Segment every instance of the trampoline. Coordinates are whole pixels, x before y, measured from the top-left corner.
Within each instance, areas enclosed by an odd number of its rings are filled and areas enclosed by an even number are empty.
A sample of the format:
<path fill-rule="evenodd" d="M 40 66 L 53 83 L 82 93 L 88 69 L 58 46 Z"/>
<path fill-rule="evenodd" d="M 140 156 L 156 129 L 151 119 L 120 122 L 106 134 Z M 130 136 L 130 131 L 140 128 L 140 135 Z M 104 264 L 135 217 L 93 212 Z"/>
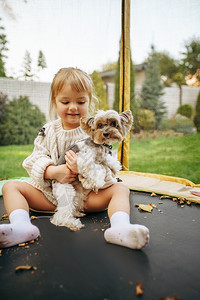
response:
<path fill-rule="evenodd" d="M 91 300 L 146 299 L 172 299 L 195 300 L 200 299 L 200 262 L 199 258 L 200 242 L 200 230 L 199 207 L 200 198 L 190 195 L 188 199 L 195 202 L 190 205 L 186 203 L 179 204 L 171 199 L 165 198 L 161 199 L 160 195 L 151 196 L 151 193 L 142 191 L 147 186 L 131 187 L 130 203 L 131 207 L 131 223 L 143 224 L 150 229 L 150 241 L 147 247 L 142 250 L 134 250 L 106 243 L 103 236 L 104 230 L 110 226 L 106 211 L 88 215 L 81 220 L 86 227 L 75 233 L 64 227 L 56 227 L 50 223 L 51 214 L 37 213 L 31 213 L 35 218 L 31 221 L 40 228 L 41 235 L 36 241 L 2 250 L 0 260 L 0 294 L 2 299 L 17 299 L 24 297 L 31 299 L 54 299 Z M 122 0 L 121 64 L 120 77 L 120 111 L 128 109 L 130 105 L 130 62 L 129 1 Z M 129 137 L 119 146 L 118 157 L 123 166 L 123 170 L 128 170 Z M 144 212 L 138 209 L 137 204 L 153 204 L 152 213 Z M 142 286 L 143 295 L 136 295 L 136 287 L 139 282 Z M 1 216 L 5 213 L 2 196 L 0 199 L 0 208 Z M 21 266 L 31 266 L 30 270 L 15 270 Z M 155 190 L 156 184 L 151 182 L 150 190 Z M 162 183 L 157 177 L 153 175 L 153 180 L 158 180 Z M 0 223 L 8 222 L 8 220 L 1 220 Z M 143 182 L 141 176 L 139 183 Z M 163 191 L 162 187 L 159 194 Z"/>
<path fill-rule="evenodd" d="M 42 236 L 33 243 L 28 243 L 24 246 L 16 246 L 2 250 L 0 261 L 0 294 L 2 299 L 18 299 L 22 297 L 29 299 L 72 299 L 76 300 L 103 299 L 115 300 L 122 299 L 165 299 L 169 297 L 176 299 L 191 300 L 200 299 L 200 262 L 199 258 L 200 240 L 200 221 L 199 217 L 200 207 L 197 203 L 180 205 L 170 199 L 160 199 L 160 196 L 151 197 L 151 193 L 136 192 L 132 191 L 130 196 L 131 212 L 131 223 L 145 224 L 150 230 L 150 241 L 148 246 L 142 250 L 134 250 L 106 243 L 103 236 L 103 232 L 109 225 L 109 220 L 106 212 L 90 214 L 82 219 L 86 227 L 75 233 L 64 227 L 56 227 L 49 222 L 50 215 L 46 214 L 32 213 L 36 218 L 32 222 L 39 227 Z M 147 204 L 152 203 L 158 206 L 150 213 L 140 211 L 134 204 Z M 36 270 L 23 270 L 16 272 L 16 266 L 27 265 L 37 268 Z M 142 282 L 143 295 L 136 297 L 136 287 L 139 282 Z M 3 201 L 1 196 L 0 201 L 1 214 L 4 214 Z"/>

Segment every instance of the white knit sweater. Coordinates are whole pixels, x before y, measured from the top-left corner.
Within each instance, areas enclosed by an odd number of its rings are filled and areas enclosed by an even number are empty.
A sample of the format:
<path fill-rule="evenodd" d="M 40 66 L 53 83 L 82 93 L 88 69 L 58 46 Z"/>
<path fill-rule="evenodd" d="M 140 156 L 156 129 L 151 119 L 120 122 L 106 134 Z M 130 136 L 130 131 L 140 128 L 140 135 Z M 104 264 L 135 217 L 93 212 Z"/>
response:
<path fill-rule="evenodd" d="M 34 149 L 32 154 L 23 161 L 23 166 L 26 170 L 31 178 L 30 184 L 41 191 L 48 199 L 51 202 L 55 205 L 57 205 L 57 201 L 53 196 L 52 191 L 51 180 L 44 180 L 44 173 L 47 167 L 52 164 L 55 165 L 57 164 L 59 157 L 63 152 L 68 147 L 72 145 L 76 142 L 88 136 L 86 134 L 80 127 L 70 130 L 64 130 L 62 126 L 61 119 L 58 119 L 45 125 L 44 126 L 44 136 L 40 135 L 37 136 L 34 142 Z"/>

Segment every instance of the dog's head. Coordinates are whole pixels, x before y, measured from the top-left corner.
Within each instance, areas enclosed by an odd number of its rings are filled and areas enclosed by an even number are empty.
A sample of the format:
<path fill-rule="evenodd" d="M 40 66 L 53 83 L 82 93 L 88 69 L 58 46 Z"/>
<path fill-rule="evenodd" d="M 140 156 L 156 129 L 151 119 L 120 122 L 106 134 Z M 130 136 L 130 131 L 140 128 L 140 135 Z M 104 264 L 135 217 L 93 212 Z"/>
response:
<path fill-rule="evenodd" d="M 130 110 L 125 111 L 120 114 L 113 110 L 106 110 L 108 111 L 99 110 L 94 117 L 82 117 L 80 121 L 80 125 L 83 130 L 89 135 L 96 144 L 105 144 L 103 143 L 109 144 L 112 142 L 118 142 L 122 141 L 128 132 L 131 128 L 133 120 L 132 114 Z"/>

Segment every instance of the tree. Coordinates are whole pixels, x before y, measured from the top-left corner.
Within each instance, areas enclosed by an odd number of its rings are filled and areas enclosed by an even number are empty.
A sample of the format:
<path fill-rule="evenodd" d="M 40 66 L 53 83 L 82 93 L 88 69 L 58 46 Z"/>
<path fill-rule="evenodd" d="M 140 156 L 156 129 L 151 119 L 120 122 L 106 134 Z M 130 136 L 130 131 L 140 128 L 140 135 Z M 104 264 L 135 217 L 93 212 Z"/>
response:
<path fill-rule="evenodd" d="M 166 52 L 156 52 L 156 54 L 158 57 L 158 61 L 160 72 L 161 78 L 163 82 L 163 84 L 167 87 L 171 86 L 171 85 L 174 81 L 174 76 L 178 71 L 179 73 L 179 61 L 174 59 Z"/>
<path fill-rule="evenodd" d="M 5 107 L 7 99 L 7 95 L 6 95 L 1 92 L 0 93 L 0 124 L 4 121 L 5 117 Z"/>
<path fill-rule="evenodd" d="M 181 54 L 183 55 L 182 62 L 182 67 L 183 69 L 187 74 L 190 80 L 193 76 L 195 79 L 196 85 L 200 85 L 200 39 L 196 38 L 193 38 L 185 42 L 185 51 Z"/>
<path fill-rule="evenodd" d="M 94 90 L 95 96 L 98 98 L 99 102 L 99 109 L 106 110 L 109 108 L 107 98 L 107 94 L 105 90 L 103 81 L 98 72 L 96 71 L 94 71 L 91 75 L 92 81 L 93 79 Z"/>
<path fill-rule="evenodd" d="M 195 109 L 194 124 L 197 130 L 197 132 L 200 132 L 200 91 L 197 98 L 197 100 Z"/>
<path fill-rule="evenodd" d="M 22 69 L 23 74 L 22 77 L 26 80 L 32 79 L 34 76 L 34 74 L 32 72 L 32 65 L 31 67 L 32 61 L 31 56 L 29 51 L 26 50 L 23 63 L 23 71 Z"/>
<path fill-rule="evenodd" d="M 37 65 L 39 70 L 43 70 L 43 69 L 47 68 L 47 66 L 46 62 L 45 57 L 42 51 L 40 49 L 38 56 L 38 60 Z"/>
<path fill-rule="evenodd" d="M 185 81 L 186 76 L 180 63 L 180 61 L 174 59 L 166 52 L 156 52 L 157 57 L 158 56 L 161 79 L 162 79 L 164 85 L 168 87 L 171 86 L 172 83 L 176 83 L 179 88 L 179 106 L 183 105 L 182 104 L 182 85 L 186 85 L 186 79 Z"/>
<path fill-rule="evenodd" d="M 112 70 L 117 68 L 117 62 L 109 62 L 105 64 L 102 66 L 102 71 L 104 72 L 105 71 Z"/>
<path fill-rule="evenodd" d="M 173 79 L 174 82 L 178 85 L 179 89 L 179 106 L 182 106 L 182 85 L 183 85 L 186 83 L 185 79 L 185 75 L 180 71 L 178 71 L 178 72 L 174 74 Z"/>
<path fill-rule="evenodd" d="M 6 103 L 5 108 L 5 117 L 0 123 L 0 145 L 7 145 L 14 144 L 19 145 L 28 144 L 32 144 L 39 130 L 45 122 L 45 116 L 36 105 L 33 105 L 26 96 L 24 97 L 20 96 L 20 97 L 11 101 Z"/>
<path fill-rule="evenodd" d="M 118 112 L 119 112 L 119 108 L 120 96 L 120 51 L 119 54 L 119 58 L 118 58 L 116 70 L 114 78 L 115 86 L 115 93 L 114 97 L 113 109 L 117 111 Z"/>
<path fill-rule="evenodd" d="M 135 92 L 135 72 L 134 65 L 132 61 L 132 59 L 130 56 L 130 109 L 132 112 L 134 118 L 135 116 L 136 111 Z M 114 110 L 118 111 L 119 112 L 120 93 L 120 50 L 119 53 L 119 57 L 117 63 L 116 71 L 114 80 L 115 82 L 115 98 L 113 106 Z"/>
<path fill-rule="evenodd" d="M 8 43 L 6 35 L 4 32 L 5 32 L 5 28 L 1 25 L 0 26 L 0 77 L 6 77 L 5 62 L 6 57 L 7 59 L 7 55 L 5 53 L 8 51 L 7 44 Z M 2 19 L 0 17 L 0 23 Z"/>
<path fill-rule="evenodd" d="M 161 83 L 158 57 L 155 52 L 153 45 L 152 47 L 152 51 L 149 56 L 147 61 L 146 78 L 143 83 L 140 95 L 140 104 L 141 108 L 148 109 L 152 110 L 154 112 L 155 116 L 156 124 L 156 128 L 160 128 L 159 127 L 164 116 L 166 112 L 166 109 L 163 102 L 159 99 L 163 94 L 163 89 L 164 87 L 162 83 Z"/>

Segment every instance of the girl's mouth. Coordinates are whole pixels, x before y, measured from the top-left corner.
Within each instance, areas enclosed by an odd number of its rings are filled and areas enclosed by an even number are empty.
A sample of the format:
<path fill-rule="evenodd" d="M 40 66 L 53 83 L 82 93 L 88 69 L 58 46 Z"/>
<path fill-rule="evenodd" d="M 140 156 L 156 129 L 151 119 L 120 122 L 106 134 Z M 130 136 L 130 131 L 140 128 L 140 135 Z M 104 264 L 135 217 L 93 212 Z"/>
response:
<path fill-rule="evenodd" d="M 69 116 L 76 117 L 74 116 L 79 116 L 79 114 L 74 114 L 70 113 L 72 114 L 66 114 Z"/>

